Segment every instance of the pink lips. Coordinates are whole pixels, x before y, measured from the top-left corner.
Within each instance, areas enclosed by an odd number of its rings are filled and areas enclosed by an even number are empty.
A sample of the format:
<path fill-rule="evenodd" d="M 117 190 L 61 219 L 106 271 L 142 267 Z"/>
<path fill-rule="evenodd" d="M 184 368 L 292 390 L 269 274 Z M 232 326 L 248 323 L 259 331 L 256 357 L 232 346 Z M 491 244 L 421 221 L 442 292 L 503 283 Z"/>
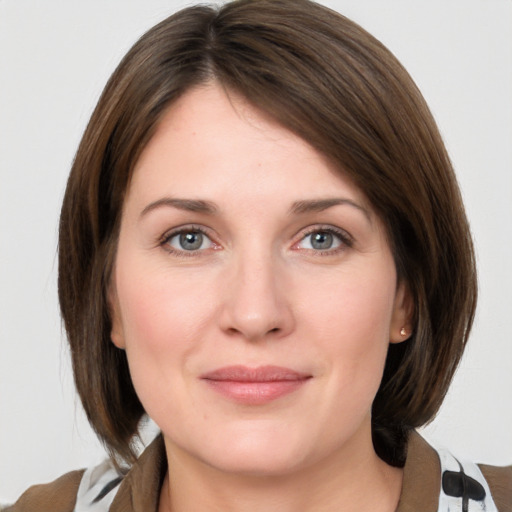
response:
<path fill-rule="evenodd" d="M 202 379 L 216 391 L 228 398 L 239 403 L 254 405 L 265 404 L 299 389 L 312 376 L 286 368 L 275 366 L 263 366 L 256 368 L 251 368 L 243 366 L 228 366 L 200 375 Z"/>

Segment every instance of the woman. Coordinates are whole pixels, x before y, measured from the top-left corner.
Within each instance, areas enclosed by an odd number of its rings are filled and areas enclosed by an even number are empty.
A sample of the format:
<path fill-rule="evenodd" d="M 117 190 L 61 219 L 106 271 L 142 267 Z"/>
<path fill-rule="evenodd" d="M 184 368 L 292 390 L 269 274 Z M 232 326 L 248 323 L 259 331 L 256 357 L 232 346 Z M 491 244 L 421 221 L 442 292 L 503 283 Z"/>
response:
<path fill-rule="evenodd" d="M 487 510 L 507 510 L 511 501 L 511 470 L 459 464 L 448 452 L 437 454 L 412 431 L 436 414 L 463 351 L 473 320 L 476 290 L 472 244 L 457 184 L 437 129 L 422 98 L 405 71 L 381 44 L 347 19 L 307 1 L 241 1 L 216 10 L 200 7 L 184 10 L 156 26 L 131 49 L 110 80 L 82 139 L 68 183 L 61 216 L 59 260 L 59 297 L 72 352 L 76 384 L 91 423 L 115 459 L 133 464 L 129 472 L 107 466 L 71 474 L 47 488 L 30 490 L 12 510 L 33 506 L 43 510 L 106 510 L 170 510 L 341 510 L 347 505 L 356 510 L 430 510 L 487 506 Z M 145 412 L 162 428 L 162 434 L 136 462 L 132 443 Z"/>

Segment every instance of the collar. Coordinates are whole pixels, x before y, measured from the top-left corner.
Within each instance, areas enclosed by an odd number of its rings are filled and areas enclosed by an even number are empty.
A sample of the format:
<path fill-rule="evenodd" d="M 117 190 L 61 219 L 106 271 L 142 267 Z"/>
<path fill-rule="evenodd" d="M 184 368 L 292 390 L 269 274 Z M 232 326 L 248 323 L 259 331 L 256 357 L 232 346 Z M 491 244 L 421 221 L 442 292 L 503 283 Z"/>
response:
<path fill-rule="evenodd" d="M 407 454 L 406 462 L 404 468 L 402 490 L 398 506 L 396 512 L 416 512 L 420 510 L 423 512 L 437 512 L 439 502 L 441 475 L 441 468 L 439 458 L 435 449 L 430 446 L 416 431 L 412 431 L 408 439 Z"/>
<path fill-rule="evenodd" d="M 110 508 L 110 512 L 157 512 L 161 488 L 167 469 L 167 462 L 163 436 L 160 434 L 144 451 L 124 478 L 121 484 L 114 500 Z"/>

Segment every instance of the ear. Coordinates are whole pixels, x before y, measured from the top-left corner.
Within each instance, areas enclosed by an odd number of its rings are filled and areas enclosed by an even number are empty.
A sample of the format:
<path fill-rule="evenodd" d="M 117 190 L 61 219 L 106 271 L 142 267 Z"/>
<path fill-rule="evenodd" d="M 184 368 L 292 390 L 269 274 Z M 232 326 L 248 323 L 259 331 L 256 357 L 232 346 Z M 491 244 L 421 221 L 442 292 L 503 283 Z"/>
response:
<path fill-rule="evenodd" d="M 396 291 L 390 327 L 389 337 L 390 343 L 399 343 L 405 341 L 410 338 L 413 330 L 412 321 L 413 323 L 414 307 L 413 300 L 409 288 L 405 282 L 399 282 Z"/>
<path fill-rule="evenodd" d="M 125 342 L 123 326 L 118 298 L 115 283 L 113 281 L 109 284 L 107 297 L 109 312 L 111 323 L 111 340 L 116 347 L 120 349 L 125 349 Z"/>

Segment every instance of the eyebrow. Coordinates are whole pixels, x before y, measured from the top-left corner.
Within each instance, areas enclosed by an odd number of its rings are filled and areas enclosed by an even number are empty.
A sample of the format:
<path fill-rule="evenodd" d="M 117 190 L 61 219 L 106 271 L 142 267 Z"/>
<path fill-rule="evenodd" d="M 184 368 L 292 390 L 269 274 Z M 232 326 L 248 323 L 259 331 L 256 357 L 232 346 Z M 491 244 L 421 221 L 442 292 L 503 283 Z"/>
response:
<path fill-rule="evenodd" d="M 215 203 L 205 200 L 183 199 L 165 197 L 151 203 L 142 210 L 140 217 L 142 217 L 154 210 L 161 207 L 171 207 L 186 211 L 202 213 L 211 215 L 218 212 L 218 208 Z M 352 200 L 344 198 L 328 198 L 324 199 L 302 200 L 293 203 L 290 209 L 290 214 L 301 214 L 315 212 L 320 212 L 335 206 L 344 205 L 352 206 L 360 211 L 371 221 L 371 217 L 369 211 L 365 208 Z"/>
<path fill-rule="evenodd" d="M 151 203 L 144 208 L 139 216 L 141 217 L 158 208 L 164 206 L 171 207 L 186 211 L 203 213 L 206 214 L 215 214 L 218 210 L 216 205 L 210 201 L 202 200 L 171 198 L 166 197 Z"/>
<path fill-rule="evenodd" d="M 366 216 L 369 221 L 371 221 L 371 216 L 369 210 L 368 210 L 359 204 L 349 199 L 343 198 L 329 198 L 325 199 L 303 200 L 294 202 L 289 212 L 293 214 L 298 214 L 314 212 L 320 212 L 335 206 L 342 205 L 349 205 L 359 210 Z"/>

